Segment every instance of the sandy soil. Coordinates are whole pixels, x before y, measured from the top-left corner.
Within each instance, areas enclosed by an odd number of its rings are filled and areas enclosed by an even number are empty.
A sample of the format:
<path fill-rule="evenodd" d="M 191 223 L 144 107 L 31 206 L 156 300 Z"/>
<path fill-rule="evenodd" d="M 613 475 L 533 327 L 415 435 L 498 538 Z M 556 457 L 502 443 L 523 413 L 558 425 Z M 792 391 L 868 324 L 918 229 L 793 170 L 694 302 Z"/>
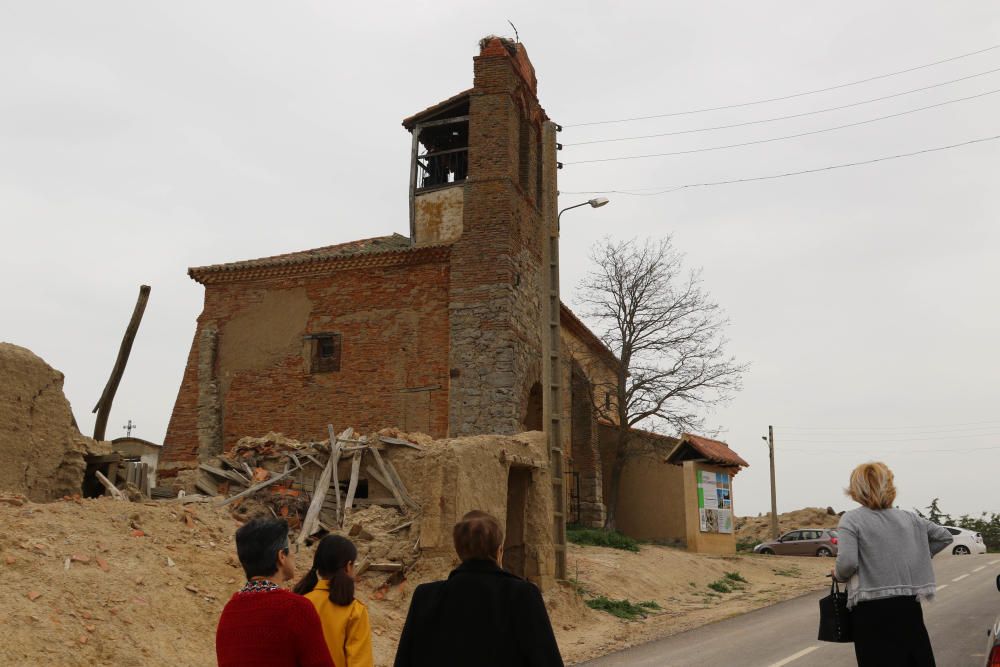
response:
<path fill-rule="evenodd" d="M 837 514 L 830 514 L 826 508 L 809 507 L 778 515 L 779 523 L 779 534 L 795 529 L 814 528 L 836 528 L 841 517 Z M 738 517 L 736 521 L 736 535 L 738 541 L 760 542 L 771 538 L 769 513 L 759 517 Z"/>
<path fill-rule="evenodd" d="M 583 590 L 585 599 L 604 594 L 607 598 L 657 602 L 662 609 L 639 621 L 623 621 L 603 612 L 588 609 L 589 614 L 575 622 L 564 622 L 558 613 L 552 614 L 560 645 L 567 663 L 578 662 L 639 643 L 670 635 L 791 598 L 827 586 L 824 576 L 834 563 L 831 559 L 756 556 L 713 556 L 693 554 L 670 547 L 643 545 L 639 553 L 596 547 L 570 546 L 568 564 L 575 585 Z M 725 578 L 726 572 L 738 574 L 748 582 L 728 593 L 718 593 L 707 585 Z"/>
<path fill-rule="evenodd" d="M 0 494 L 0 569 L 6 585 L 0 590 L 0 664 L 67 666 L 113 664 L 126 667 L 153 664 L 214 665 L 214 629 L 223 605 L 244 580 L 237 563 L 232 535 L 238 524 L 227 512 L 204 503 L 185 506 L 169 501 L 130 503 L 103 498 L 38 504 Z M 763 606 L 823 586 L 822 574 L 831 564 L 830 560 L 754 557 L 708 557 L 659 546 L 644 546 L 639 554 L 603 548 L 571 546 L 569 564 L 575 580 L 545 595 L 564 657 L 570 663 Z M 445 576 L 455 563 L 449 559 L 421 558 L 401 583 L 384 573 L 369 572 L 358 583 L 358 597 L 370 607 L 377 665 L 390 665 L 414 585 Z M 612 598 L 656 602 L 664 608 L 639 621 L 623 621 L 585 606 L 584 598 L 602 594 Z M 744 589 L 719 595 L 706 587 L 727 572 L 738 571 L 749 582 Z M 375 558 L 398 548 L 379 536 L 368 545 L 358 545 Z M 381 515 L 368 518 L 368 526 L 394 525 L 398 517 Z M 312 556 L 306 551 L 298 556 L 301 570 L 307 568 Z M 400 535 L 399 542 L 413 546 L 408 536 Z"/>

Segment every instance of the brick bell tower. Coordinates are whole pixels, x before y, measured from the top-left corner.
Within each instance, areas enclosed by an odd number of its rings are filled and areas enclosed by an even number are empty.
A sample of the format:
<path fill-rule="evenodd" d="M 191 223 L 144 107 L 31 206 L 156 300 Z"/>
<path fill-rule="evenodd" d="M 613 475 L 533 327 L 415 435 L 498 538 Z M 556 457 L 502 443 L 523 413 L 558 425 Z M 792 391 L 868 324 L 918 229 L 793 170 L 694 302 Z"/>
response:
<path fill-rule="evenodd" d="M 546 430 L 550 442 L 549 470 L 554 488 L 555 509 L 556 577 L 565 577 L 565 528 L 560 419 L 562 400 L 557 378 L 559 341 L 558 250 L 555 125 L 538 102 L 536 74 L 523 45 L 501 37 L 487 37 L 480 41 L 480 54 L 474 58 L 474 87 L 403 121 L 412 134 L 410 197 L 411 242 L 416 246 L 450 243 L 449 352 L 449 435 L 512 434 L 526 430 Z"/>

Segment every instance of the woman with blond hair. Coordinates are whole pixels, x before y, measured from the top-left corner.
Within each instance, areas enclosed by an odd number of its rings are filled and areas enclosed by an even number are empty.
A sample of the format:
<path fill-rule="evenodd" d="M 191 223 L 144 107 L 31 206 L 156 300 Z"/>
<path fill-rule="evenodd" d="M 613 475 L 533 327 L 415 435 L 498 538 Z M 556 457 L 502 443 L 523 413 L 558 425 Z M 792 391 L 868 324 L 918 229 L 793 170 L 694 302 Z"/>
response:
<path fill-rule="evenodd" d="M 910 512 L 892 508 L 896 493 L 892 471 L 882 462 L 872 462 L 858 465 L 852 473 L 847 495 L 863 506 L 844 513 L 838 525 L 838 555 L 832 575 L 839 581 L 848 581 L 848 608 L 852 610 L 853 635 L 857 662 L 860 667 L 933 667 L 935 663 L 919 600 L 933 600 L 936 586 L 931 558 L 954 539 L 946 529 Z"/>

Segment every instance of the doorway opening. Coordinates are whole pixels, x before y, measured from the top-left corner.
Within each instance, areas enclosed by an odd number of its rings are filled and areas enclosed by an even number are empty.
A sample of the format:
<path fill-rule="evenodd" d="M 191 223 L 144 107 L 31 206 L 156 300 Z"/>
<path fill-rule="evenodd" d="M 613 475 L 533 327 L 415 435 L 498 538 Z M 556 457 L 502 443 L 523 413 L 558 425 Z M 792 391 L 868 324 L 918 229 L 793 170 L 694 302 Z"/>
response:
<path fill-rule="evenodd" d="M 507 506 L 504 549 L 502 566 L 508 571 L 520 577 L 525 577 L 525 530 L 527 501 L 529 489 L 531 482 L 531 467 L 510 467 L 508 475 Z"/>

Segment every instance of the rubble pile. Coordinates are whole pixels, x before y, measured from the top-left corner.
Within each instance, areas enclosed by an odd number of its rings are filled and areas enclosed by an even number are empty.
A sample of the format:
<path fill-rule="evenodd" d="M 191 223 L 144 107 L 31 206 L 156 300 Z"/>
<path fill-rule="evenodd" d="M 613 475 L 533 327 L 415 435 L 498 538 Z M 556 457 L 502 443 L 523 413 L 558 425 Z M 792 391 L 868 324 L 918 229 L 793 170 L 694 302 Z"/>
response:
<path fill-rule="evenodd" d="M 234 518 L 243 521 L 258 515 L 271 515 L 287 519 L 297 542 L 309 544 L 327 534 L 336 532 L 349 536 L 359 547 L 358 572 L 389 572 L 396 583 L 403 579 L 407 570 L 416 562 L 419 551 L 420 505 L 408 492 L 389 456 L 389 448 L 405 448 L 422 451 L 424 447 L 394 431 L 358 436 L 350 428 L 335 436 L 328 441 L 303 443 L 274 432 L 262 437 L 244 437 L 226 454 L 200 465 L 194 483 L 196 489 L 210 496 L 225 496 L 219 505 L 229 507 Z"/>

